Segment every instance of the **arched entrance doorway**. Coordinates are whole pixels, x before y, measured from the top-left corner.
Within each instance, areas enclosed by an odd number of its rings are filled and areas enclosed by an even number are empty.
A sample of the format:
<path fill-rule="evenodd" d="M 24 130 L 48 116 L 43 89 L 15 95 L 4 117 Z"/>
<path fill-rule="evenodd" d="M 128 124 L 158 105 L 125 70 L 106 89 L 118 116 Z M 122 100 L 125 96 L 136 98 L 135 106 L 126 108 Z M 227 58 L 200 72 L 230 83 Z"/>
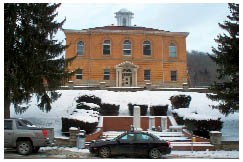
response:
<path fill-rule="evenodd" d="M 138 66 L 137 66 L 132 63 L 128 61 L 126 61 L 122 63 L 115 66 L 116 70 L 116 86 L 119 87 L 128 87 L 137 86 L 137 72 Z"/>

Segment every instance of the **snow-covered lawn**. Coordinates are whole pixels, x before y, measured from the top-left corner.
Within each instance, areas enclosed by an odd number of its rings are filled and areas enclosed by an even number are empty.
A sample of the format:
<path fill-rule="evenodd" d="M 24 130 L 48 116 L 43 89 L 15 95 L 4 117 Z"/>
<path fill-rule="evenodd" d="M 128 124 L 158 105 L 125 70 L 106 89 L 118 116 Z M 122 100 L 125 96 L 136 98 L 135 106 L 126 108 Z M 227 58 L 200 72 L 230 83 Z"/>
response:
<path fill-rule="evenodd" d="M 222 131 L 223 135 L 235 138 L 239 135 L 239 113 L 232 114 L 225 118 L 217 109 L 213 109 L 208 105 L 217 104 L 217 103 L 212 101 L 207 98 L 205 93 L 188 92 L 170 91 L 148 91 L 126 92 L 118 92 L 103 90 L 61 90 L 57 92 L 62 93 L 61 97 L 56 101 L 52 105 L 51 111 L 47 113 L 40 110 L 37 106 L 37 101 L 36 96 L 32 98 L 28 109 L 25 113 L 21 114 L 16 114 L 13 105 L 11 105 L 11 117 L 20 117 L 28 119 L 37 125 L 47 127 L 55 127 L 55 136 L 61 136 L 61 117 L 65 116 L 71 113 L 76 106 L 75 97 L 83 95 L 94 95 L 101 98 L 103 103 L 107 103 L 120 105 L 119 116 L 125 116 L 129 115 L 128 107 L 128 103 L 137 104 L 158 105 L 164 105 L 168 104 L 170 108 L 171 106 L 169 99 L 171 96 L 181 94 L 190 95 L 192 98 L 190 105 L 189 112 L 195 111 L 205 117 L 209 117 L 216 118 L 221 117 L 222 121 L 228 121 L 224 123 Z M 148 114 L 149 116 L 149 109 Z"/>

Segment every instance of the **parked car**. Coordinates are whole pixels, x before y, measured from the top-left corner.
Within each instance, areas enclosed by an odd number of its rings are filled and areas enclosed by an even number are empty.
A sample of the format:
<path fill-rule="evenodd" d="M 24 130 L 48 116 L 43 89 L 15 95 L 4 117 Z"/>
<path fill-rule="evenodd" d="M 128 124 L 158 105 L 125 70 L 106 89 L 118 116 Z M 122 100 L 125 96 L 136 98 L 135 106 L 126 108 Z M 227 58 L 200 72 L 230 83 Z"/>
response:
<path fill-rule="evenodd" d="M 91 142 L 89 149 L 90 153 L 94 154 L 98 154 L 99 156 L 103 158 L 107 158 L 111 156 L 112 155 L 126 155 L 131 156 L 129 155 L 144 156 L 142 155 L 148 156 L 151 158 L 160 158 L 162 154 L 163 155 L 171 153 L 171 149 L 170 142 L 162 140 L 161 140 L 156 136 L 152 134 L 144 132 L 130 131 L 124 133 L 117 137 L 111 140 L 100 140 Z"/>
<path fill-rule="evenodd" d="M 4 148 L 16 148 L 19 154 L 26 155 L 27 155 L 33 152 L 38 152 L 41 146 L 42 147 L 49 146 L 53 144 L 54 140 L 54 135 L 53 128 L 41 128 L 37 127 L 34 125 L 29 121 L 22 119 L 13 118 L 11 119 L 5 119 L 4 122 Z"/>

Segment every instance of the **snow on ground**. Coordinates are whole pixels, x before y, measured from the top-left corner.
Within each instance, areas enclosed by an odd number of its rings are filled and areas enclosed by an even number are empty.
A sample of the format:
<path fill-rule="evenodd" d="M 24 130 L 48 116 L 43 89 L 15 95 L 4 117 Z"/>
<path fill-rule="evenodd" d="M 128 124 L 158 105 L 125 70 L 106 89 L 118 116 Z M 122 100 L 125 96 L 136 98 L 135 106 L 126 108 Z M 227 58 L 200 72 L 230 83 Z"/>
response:
<path fill-rule="evenodd" d="M 186 158 L 207 158 L 214 159 L 212 158 L 219 159 L 217 158 L 222 159 L 229 159 L 227 158 L 234 159 L 238 159 L 239 157 L 239 151 L 172 151 L 170 155 L 166 155 L 167 157 L 171 157 L 176 156 Z"/>
<path fill-rule="evenodd" d="M 174 151 L 172 150 L 171 154 L 165 155 L 162 157 L 167 158 L 197 158 L 218 159 L 239 159 L 239 151 Z M 79 149 L 76 147 L 70 147 L 72 148 L 66 147 L 41 147 L 40 152 L 44 152 L 50 150 L 56 149 L 57 150 L 64 150 L 72 152 L 77 152 L 81 154 L 86 158 L 90 156 L 89 154 L 90 154 L 88 149 Z"/>
<path fill-rule="evenodd" d="M 65 116 L 71 113 L 76 105 L 75 98 L 82 95 L 94 95 L 101 98 L 103 103 L 107 103 L 120 105 L 119 116 L 125 116 L 129 115 L 128 107 L 128 103 L 137 104 L 146 104 L 150 106 L 153 105 L 164 105 L 168 104 L 170 108 L 171 106 L 169 99 L 171 96 L 181 94 L 190 95 L 192 98 L 190 105 L 190 111 L 195 111 L 200 112 L 205 116 L 212 116 L 216 118 L 221 117 L 223 121 L 226 121 L 222 130 L 223 134 L 231 138 L 236 138 L 233 136 L 239 136 L 239 113 L 232 114 L 225 118 L 218 110 L 214 110 L 208 105 L 218 104 L 212 101 L 207 98 L 205 93 L 190 92 L 168 91 L 148 91 L 126 92 L 118 92 L 103 90 L 61 90 L 57 92 L 62 93 L 61 97 L 56 101 L 52 105 L 52 109 L 47 113 L 41 110 L 37 106 L 37 100 L 35 96 L 30 101 L 28 110 L 22 114 L 16 114 L 13 105 L 11 105 L 11 117 L 20 117 L 28 119 L 38 126 L 49 127 L 54 127 L 55 132 L 55 136 L 61 136 L 61 117 Z M 89 120 L 87 117 L 86 119 L 87 123 Z M 148 110 L 148 116 L 149 114 L 149 108 Z"/>

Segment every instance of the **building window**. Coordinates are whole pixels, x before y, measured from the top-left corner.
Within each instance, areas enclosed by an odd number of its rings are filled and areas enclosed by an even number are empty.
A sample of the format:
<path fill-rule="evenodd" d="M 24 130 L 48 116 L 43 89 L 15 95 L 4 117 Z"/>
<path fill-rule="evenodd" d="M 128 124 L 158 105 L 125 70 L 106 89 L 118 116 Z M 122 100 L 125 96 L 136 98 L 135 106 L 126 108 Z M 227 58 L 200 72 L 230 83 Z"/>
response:
<path fill-rule="evenodd" d="M 177 81 L 177 71 L 171 71 L 171 81 Z"/>
<path fill-rule="evenodd" d="M 77 43 L 77 55 L 80 56 L 84 55 L 84 43 L 81 41 Z"/>
<path fill-rule="evenodd" d="M 149 70 L 144 70 L 144 80 L 150 80 L 151 75 L 151 71 Z"/>
<path fill-rule="evenodd" d="M 151 45 L 149 41 L 144 41 L 143 44 L 143 54 L 146 56 L 150 56 L 151 54 Z"/>
<path fill-rule="evenodd" d="M 125 40 L 123 43 L 123 55 L 127 56 L 131 55 L 131 42 L 129 40 Z"/>
<path fill-rule="evenodd" d="M 83 74 L 83 70 L 81 69 L 77 69 L 76 72 L 76 79 L 78 79 L 82 80 Z"/>
<path fill-rule="evenodd" d="M 110 80 L 110 70 L 108 69 L 104 69 L 104 80 Z"/>
<path fill-rule="evenodd" d="M 110 55 L 110 49 L 111 43 L 110 45 L 110 40 L 105 40 L 103 44 L 103 55 Z"/>
<path fill-rule="evenodd" d="M 176 45 L 173 43 L 172 42 L 169 46 L 169 57 L 173 57 L 173 58 L 177 56 L 176 49 Z"/>

